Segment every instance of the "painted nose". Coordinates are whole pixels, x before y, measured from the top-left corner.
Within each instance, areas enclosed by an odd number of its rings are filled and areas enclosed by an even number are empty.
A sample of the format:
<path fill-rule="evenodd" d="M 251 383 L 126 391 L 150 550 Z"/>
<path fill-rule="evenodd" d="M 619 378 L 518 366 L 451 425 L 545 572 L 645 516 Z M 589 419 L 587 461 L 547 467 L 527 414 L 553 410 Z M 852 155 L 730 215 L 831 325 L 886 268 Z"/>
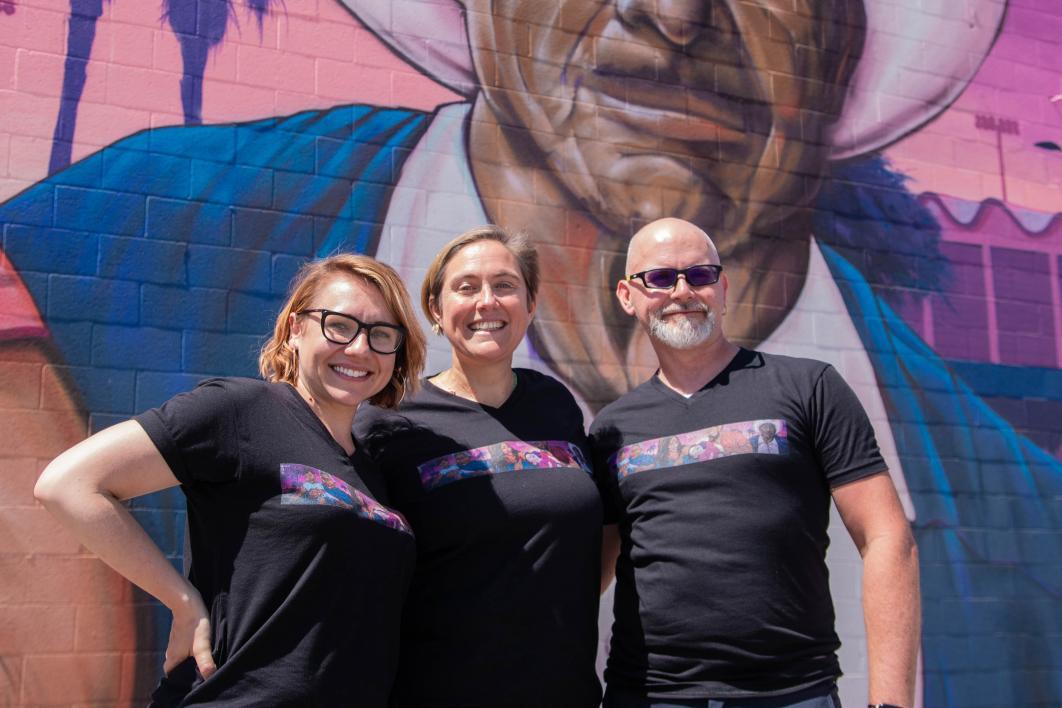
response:
<path fill-rule="evenodd" d="M 705 28 L 711 11 L 711 4 L 719 0 L 617 0 L 617 11 L 622 20 L 632 26 L 646 26 L 652 28 L 673 45 L 684 47 L 693 43 Z"/>

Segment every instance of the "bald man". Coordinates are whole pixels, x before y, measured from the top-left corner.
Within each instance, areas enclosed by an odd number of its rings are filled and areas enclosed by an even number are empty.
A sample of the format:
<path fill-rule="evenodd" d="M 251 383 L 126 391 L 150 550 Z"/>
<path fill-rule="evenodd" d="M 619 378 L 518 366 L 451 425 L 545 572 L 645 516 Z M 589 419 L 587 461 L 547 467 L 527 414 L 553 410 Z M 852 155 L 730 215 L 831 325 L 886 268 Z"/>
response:
<path fill-rule="evenodd" d="M 861 403 L 831 366 L 817 361 L 765 354 L 736 346 L 725 335 L 728 282 L 716 248 L 705 232 L 687 221 L 663 218 L 647 225 L 630 241 L 625 276 L 615 288 L 621 308 L 643 327 L 659 360 L 659 369 L 649 380 L 601 411 L 590 430 L 596 465 L 605 482 L 619 536 L 613 637 L 606 672 L 605 708 L 647 708 L 739 705 L 745 708 L 837 706 L 838 647 L 825 558 L 831 496 L 862 557 L 871 705 L 912 706 L 919 635 L 918 562 L 914 540 Z M 755 444 L 719 448 L 707 442 L 757 430 Z M 762 445 L 763 429 L 773 428 L 774 444 Z"/>

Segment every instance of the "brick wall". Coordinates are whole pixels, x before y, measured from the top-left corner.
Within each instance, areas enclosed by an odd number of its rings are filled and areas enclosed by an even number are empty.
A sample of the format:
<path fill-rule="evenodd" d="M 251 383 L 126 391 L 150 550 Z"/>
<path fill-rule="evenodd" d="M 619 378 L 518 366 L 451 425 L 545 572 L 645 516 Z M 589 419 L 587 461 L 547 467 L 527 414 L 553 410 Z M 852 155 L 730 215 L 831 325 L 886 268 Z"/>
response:
<path fill-rule="evenodd" d="M 151 1 L 0 0 L 0 705 L 123 705 L 141 703 L 156 681 L 168 624 L 166 613 L 84 551 L 32 498 L 32 484 L 48 460 L 86 435 L 152 407 L 210 375 L 255 375 L 256 351 L 293 273 L 303 261 L 336 247 L 368 249 L 400 267 L 415 291 L 430 253 L 456 232 L 487 217 L 531 232 L 549 264 L 535 347 L 517 359 L 565 378 L 591 410 L 653 370 L 637 346 L 611 346 L 631 336 L 623 324 L 600 315 L 612 307 L 609 281 L 630 231 L 648 216 L 680 211 L 701 197 L 781 218 L 752 220 L 741 237 L 777 258 L 727 263 L 736 289 L 731 322 L 751 321 L 737 339 L 756 345 L 795 307 L 806 284 L 799 262 L 811 235 L 844 257 L 927 348 L 907 355 L 950 381 L 948 389 L 888 383 L 880 365 L 868 376 L 852 363 L 865 352 L 834 346 L 835 326 L 850 326 L 873 356 L 880 314 L 861 319 L 852 305 L 814 314 L 813 334 L 784 343 L 785 351 L 833 360 L 868 404 L 895 475 L 931 558 L 923 566 L 926 607 L 946 624 L 928 623 L 924 671 L 926 705 L 1050 705 L 1062 697 L 1062 623 L 1059 618 L 1059 461 L 1062 455 L 1062 134 L 1061 10 L 1053 1 L 1011 0 L 996 43 L 977 45 L 964 30 L 999 14 L 999 0 L 965 4 L 978 15 L 922 37 L 923 20 L 904 20 L 914 3 L 867 2 L 870 29 L 905 39 L 922 54 L 911 63 L 894 45 L 869 42 L 860 63 L 904 76 L 898 87 L 844 99 L 840 113 L 870 105 L 844 136 L 872 126 L 888 137 L 841 160 L 788 161 L 790 145 L 823 152 L 825 99 L 807 104 L 822 80 L 791 68 L 828 64 L 838 42 L 864 21 L 852 3 L 835 3 L 836 16 L 814 16 L 825 4 L 793 2 L 794 11 L 744 16 L 751 6 L 722 2 L 709 19 L 684 16 L 681 4 L 657 3 L 664 17 L 734 48 L 732 54 L 697 55 L 704 46 L 676 50 L 640 33 L 652 12 L 611 25 L 613 3 L 585 21 L 589 62 L 639 55 L 660 83 L 685 90 L 664 68 L 693 55 L 701 62 L 683 69 L 717 83 L 689 100 L 738 111 L 747 130 L 725 131 L 686 154 L 668 141 L 685 129 L 640 99 L 637 79 L 625 84 L 629 100 L 598 105 L 588 93 L 571 103 L 576 125 L 542 122 L 515 138 L 504 130 L 469 138 L 453 111 L 483 88 L 511 88 L 513 65 L 543 72 L 521 88 L 545 114 L 566 96 L 554 49 L 580 34 L 570 26 L 592 5 L 558 2 L 498 11 L 494 31 L 507 32 L 493 63 L 484 59 L 483 9 L 472 3 L 479 76 L 453 69 L 465 59 L 464 40 L 433 14 L 446 3 L 394 2 L 382 26 L 416 19 L 426 36 L 401 47 L 448 82 L 449 89 L 391 51 L 338 2 L 315 0 L 237 4 L 220 22 L 204 9 L 192 33 L 175 31 L 192 4 L 172 0 L 170 19 Z M 858 556 L 835 519 L 830 563 L 842 650 L 845 703 L 862 702 L 866 669 Z M 180 494 L 173 490 L 131 502 L 135 515 L 176 565 L 182 561 L 184 513 Z M 953 45 L 965 56 L 968 84 L 903 130 L 900 106 L 920 105 L 919 86 L 941 72 Z M 671 162 L 624 172 L 619 159 L 594 163 L 584 145 L 607 151 L 619 145 L 671 155 Z M 796 130 L 754 157 L 736 150 L 764 133 L 754 106 L 770 105 L 773 131 Z M 712 94 L 746 64 L 758 69 L 743 82 L 755 100 Z M 512 181 L 490 176 L 490 154 L 513 160 Z M 810 24 L 814 30 L 791 58 L 783 38 Z M 431 190 L 396 181 L 412 174 L 446 176 Z M 921 465 L 954 477 L 945 490 L 918 476 Z M 695 213 L 729 237 L 724 209 Z M 931 414 L 899 413 L 899 400 L 918 399 Z M 678 163 L 691 165 L 680 181 L 655 181 Z M 445 366 L 446 347 L 433 340 L 431 368 Z M 182 100 L 182 80 L 202 94 L 198 106 Z M 416 135 L 408 145 L 393 138 L 395 120 Z M 186 62 L 197 51 L 207 58 L 200 72 Z M 948 427 L 927 454 L 920 444 Z M 959 425 L 944 416 L 954 408 L 967 415 Z M 961 547 L 959 566 L 939 560 Z M 568 138 L 544 148 L 551 130 Z M 590 160 L 590 180 L 574 179 Z M 775 177 L 746 190 L 763 173 Z"/>

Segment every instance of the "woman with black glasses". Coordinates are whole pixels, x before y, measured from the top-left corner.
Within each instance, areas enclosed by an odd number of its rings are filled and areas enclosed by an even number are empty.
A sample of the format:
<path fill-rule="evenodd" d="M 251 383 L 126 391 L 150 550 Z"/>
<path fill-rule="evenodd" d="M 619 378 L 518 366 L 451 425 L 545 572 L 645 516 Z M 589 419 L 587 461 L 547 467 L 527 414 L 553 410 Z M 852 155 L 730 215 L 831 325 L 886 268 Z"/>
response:
<path fill-rule="evenodd" d="M 582 415 L 571 394 L 557 380 L 529 369 L 512 369 L 513 354 L 522 341 L 534 312 L 539 275 L 537 253 L 525 238 L 491 225 L 466 232 L 445 246 L 430 265 L 422 289 L 421 304 L 435 331 L 449 339 L 451 366 L 424 381 L 420 391 L 392 412 L 375 406 L 358 413 L 354 435 L 384 469 L 393 504 L 407 517 L 417 536 L 418 561 L 403 624 L 397 703 L 404 707 L 597 708 L 601 693 L 595 670 L 602 514 L 599 494 L 589 467 Z"/>
<path fill-rule="evenodd" d="M 391 409 L 416 385 L 426 350 L 404 287 L 392 269 L 366 256 L 338 255 L 303 267 L 259 360 L 264 379 L 212 379 L 158 407 L 94 435 L 56 458 L 38 481 L 35 494 L 91 551 L 168 607 L 174 614 L 164 666 L 167 675 L 153 697 L 156 705 L 196 704 L 388 706 L 397 663 L 401 607 L 416 558 L 412 533 L 402 516 L 387 507 L 386 490 L 375 465 L 354 443 L 350 432 L 357 408 L 364 400 Z M 120 501 L 180 484 L 186 496 L 192 561 L 188 580 L 178 574 Z"/>

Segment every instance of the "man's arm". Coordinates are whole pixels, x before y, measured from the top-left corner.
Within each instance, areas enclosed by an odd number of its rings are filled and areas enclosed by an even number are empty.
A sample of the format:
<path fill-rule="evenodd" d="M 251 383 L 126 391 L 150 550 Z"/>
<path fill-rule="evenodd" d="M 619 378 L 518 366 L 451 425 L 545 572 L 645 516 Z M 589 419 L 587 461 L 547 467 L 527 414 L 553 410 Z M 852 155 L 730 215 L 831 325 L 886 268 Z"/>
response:
<path fill-rule="evenodd" d="M 910 708 L 914 705 L 914 691 L 921 622 L 917 547 L 890 477 L 883 472 L 833 489 L 832 494 L 842 519 L 863 559 L 863 606 L 868 648 L 869 678 L 869 704 L 887 703 Z"/>

